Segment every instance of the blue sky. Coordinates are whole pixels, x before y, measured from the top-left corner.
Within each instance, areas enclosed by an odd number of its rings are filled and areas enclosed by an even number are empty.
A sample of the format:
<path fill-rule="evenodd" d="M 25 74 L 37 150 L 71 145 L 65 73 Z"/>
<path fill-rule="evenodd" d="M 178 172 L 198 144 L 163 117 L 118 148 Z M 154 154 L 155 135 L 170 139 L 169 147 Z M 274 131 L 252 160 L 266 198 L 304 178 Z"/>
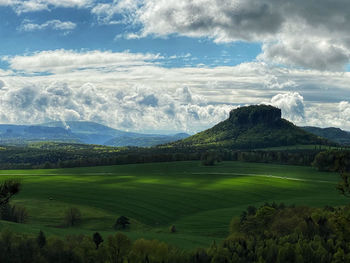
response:
<path fill-rule="evenodd" d="M 349 62 L 350 46 L 348 39 L 350 3 L 344 0 L 329 1 L 227 0 L 180 0 L 176 1 L 154 0 L 24 0 L 0 0 L 0 123 L 40 123 L 50 121 L 86 120 L 95 121 L 120 129 L 147 132 L 196 132 L 211 126 L 227 117 L 230 110 L 238 106 L 263 103 L 281 107 L 284 117 L 300 125 L 335 126 L 350 130 Z"/>
<path fill-rule="evenodd" d="M 188 65 L 194 66 L 198 64 L 204 64 L 209 66 L 230 65 L 237 65 L 241 63 L 254 60 L 261 51 L 261 43 L 257 42 L 237 42 L 216 44 L 212 40 L 205 38 L 194 38 L 172 35 L 159 38 L 152 36 L 147 36 L 141 39 L 126 39 L 123 35 L 127 32 L 131 33 L 141 31 L 140 26 L 122 23 L 118 24 L 102 24 L 98 22 L 96 16 L 92 15 L 90 9 L 66 8 L 53 8 L 49 11 L 29 12 L 19 14 L 11 7 L 0 7 L 0 25 L 1 23 L 0 32 L 3 40 L 0 44 L 1 56 L 17 55 L 48 50 L 62 49 L 75 50 L 107 50 L 115 52 L 121 52 L 128 50 L 132 53 L 155 53 L 167 57 L 175 56 L 182 57 L 189 54 L 195 59 L 191 61 L 180 59 L 170 60 L 163 64 L 169 67 L 176 67 Z M 29 24 L 43 25 L 48 21 L 55 21 L 53 20 L 61 21 L 61 23 L 68 21 L 75 24 L 74 29 L 66 29 L 56 30 L 49 26 L 41 29 L 24 30 L 22 25 Z M 3 63 L 2 68 L 6 68 L 6 63 Z"/>

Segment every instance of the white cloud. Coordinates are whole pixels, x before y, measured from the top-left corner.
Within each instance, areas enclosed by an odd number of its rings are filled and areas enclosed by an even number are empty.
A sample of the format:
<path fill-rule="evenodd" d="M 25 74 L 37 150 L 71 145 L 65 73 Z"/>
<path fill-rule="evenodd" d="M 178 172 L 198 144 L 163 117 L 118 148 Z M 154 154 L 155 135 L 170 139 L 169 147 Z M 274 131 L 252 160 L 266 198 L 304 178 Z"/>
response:
<path fill-rule="evenodd" d="M 57 8 L 61 7 L 66 8 L 89 8 L 93 4 L 94 0 L 0 0 L 0 6 L 9 6 L 13 8 L 18 14 L 29 12 L 33 12 L 45 10 L 50 10 L 50 8 Z"/>
<path fill-rule="evenodd" d="M 120 129 L 141 130 L 177 130 L 198 131 L 209 127 L 226 118 L 229 110 L 240 105 L 258 104 L 262 102 L 269 103 L 282 108 L 283 116 L 299 125 L 335 126 L 350 129 L 345 105 L 342 115 L 339 109 L 340 100 L 349 101 L 350 73 L 325 72 L 274 67 L 262 62 L 245 63 L 237 66 L 213 67 L 194 67 L 168 68 L 161 65 L 166 63 L 166 58 L 153 54 L 123 52 L 119 53 L 95 51 L 54 50 L 7 58 L 11 70 L 0 72 L 1 80 L 6 84 L 0 91 L 0 122 L 37 123 L 50 120 L 63 120 L 76 119 L 97 121 Z M 52 74 L 41 74 L 49 71 Z"/>
<path fill-rule="evenodd" d="M 126 23 L 128 22 L 132 23 L 132 17 L 130 15 L 130 11 L 136 11 L 142 0 L 113 0 L 113 2 L 107 3 L 98 3 L 92 8 L 91 13 L 96 16 L 99 23 L 106 24 Z M 121 15 L 121 17 L 117 17 L 116 15 Z"/>
<path fill-rule="evenodd" d="M 350 122 L 350 103 L 347 101 L 341 101 L 338 106 L 339 110 L 340 118 L 346 120 L 348 122 Z M 347 125 L 350 126 L 350 124 Z"/>
<path fill-rule="evenodd" d="M 6 87 L 6 85 L 4 81 L 0 79 L 0 90 Z"/>
<path fill-rule="evenodd" d="M 231 107 L 227 105 L 220 105 L 216 106 L 206 104 L 198 105 L 188 98 L 190 90 L 186 88 L 178 91 L 174 94 L 168 93 L 142 86 L 135 86 L 128 89 L 99 89 L 91 83 L 86 83 L 79 87 L 74 88 L 63 82 L 53 82 L 49 86 L 39 85 L 20 87 L 12 87 L 7 91 L 0 90 L 1 99 L 0 108 L 0 122 L 11 123 L 38 123 L 53 120 L 59 121 L 78 120 L 88 120 L 103 123 L 120 129 L 143 130 L 173 130 L 193 132 L 208 125 L 212 125 L 221 120 L 226 118 Z"/>
<path fill-rule="evenodd" d="M 23 31 L 28 31 L 28 32 L 32 31 L 36 31 L 48 29 L 58 30 L 67 32 L 71 31 L 75 29 L 77 25 L 74 23 L 70 21 L 51 20 L 44 22 L 46 23 L 38 24 L 33 23 L 30 21 L 26 20 L 25 19 L 19 28 L 19 29 Z"/>
<path fill-rule="evenodd" d="M 7 61 L 12 69 L 29 73 L 46 72 L 66 72 L 79 69 L 99 68 L 118 67 L 124 66 L 147 65 L 147 63 L 161 58 L 161 56 L 154 54 L 147 54 L 123 52 L 119 53 L 108 51 L 95 51 L 77 52 L 70 50 L 62 50 L 44 51 L 24 56 L 4 57 L 3 60 Z"/>
<path fill-rule="evenodd" d="M 280 108 L 282 111 L 282 117 L 283 117 L 292 121 L 295 121 L 300 122 L 305 116 L 304 105 L 304 99 L 299 93 L 295 92 L 287 92 L 289 93 L 284 93 L 275 95 L 271 100 L 271 104 L 276 107 Z"/>

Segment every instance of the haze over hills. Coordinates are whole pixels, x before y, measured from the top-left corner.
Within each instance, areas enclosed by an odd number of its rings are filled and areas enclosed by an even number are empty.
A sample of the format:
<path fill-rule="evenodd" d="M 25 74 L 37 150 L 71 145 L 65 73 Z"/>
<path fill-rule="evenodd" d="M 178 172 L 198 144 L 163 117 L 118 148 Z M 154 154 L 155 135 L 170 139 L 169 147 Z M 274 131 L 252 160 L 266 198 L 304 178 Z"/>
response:
<path fill-rule="evenodd" d="M 105 145 L 112 146 L 129 146 L 148 147 L 167 143 L 176 141 L 189 137 L 190 135 L 186 133 L 177 133 L 179 134 L 169 135 L 145 134 L 136 135 L 132 136 L 128 136 L 116 137 L 106 142 Z"/>
<path fill-rule="evenodd" d="M 307 132 L 288 121 L 281 118 L 281 110 L 272 106 L 262 105 L 255 105 L 251 106 L 243 107 L 231 111 L 228 119 L 218 124 L 212 128 L 199 133 L 180 141 L 170 143 L 169 146 L 178 147 L 220 148 L 243 149 L 250 149 L 268 147 L 294 145 L 304 144 L 310 145 L 319 144 L 326 145 L 331 143 L 328 140 Z"/>
<path fill-rule="evenodd" d="M 26 143 L 30 141 L 54 141 L 59 142 L 82 143 L 78 136 L 75 135 L 70 131 L 60 127 L 31 126 L 29 125 L 14 125 L 0 124 L 0 144 L 6 144 L 21 145 Z"/>
<path fill-rule="evenodd" d="M 93 122 L 83 121 L 69 121 L 65 122 L 53 122 L 42 124 L 40 125 L 44 126 L 60 128 L 64 128 L 68 130 L 77 136 L 81 142 L 89 144 L 95 144 L 106 145 L 106 142 L 114 138 L 118 137 L 132 137 L 135 135 L 140 135 L 140 134 L 129 132 L 127 132 L 111 128 L 107 126 Z"/>
<path fill-rule="evenodd" d="M 70 121 L 66 122 L 54 122 L 37 125 L 12 125 L 0 124 L 0 144 L 22 145 L 29 142 L 46 141 L 76 143 L 96 144 L 110 146 L 132 146 L 147 147 L 178 140 L 190 136 L 187 134 L 169 135 L 145 134 L 123 131 L 111 128 L 97 123 L 84 121 Z"/>

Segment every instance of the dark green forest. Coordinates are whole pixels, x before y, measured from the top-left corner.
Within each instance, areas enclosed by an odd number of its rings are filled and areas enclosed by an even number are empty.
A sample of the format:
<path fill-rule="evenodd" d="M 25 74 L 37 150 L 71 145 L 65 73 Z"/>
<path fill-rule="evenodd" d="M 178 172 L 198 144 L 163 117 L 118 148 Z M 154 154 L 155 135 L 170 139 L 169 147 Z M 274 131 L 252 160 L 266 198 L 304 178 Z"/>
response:
<path fill-rule="evenodd" d="M 350 262 L 350 206 L 342 207 L 325 207 L 321 209 L 302 207 L 286 206 L 282 204 L 271 203 L 257 208 L 251 206 L 238 217 L 232 219 L 230 226 L 230 235 L 221 243 L 212 243 L 210 247 L 191 250 L 182 250 L 159 241 L 140 239 L 133 241 L 120 231 L 113 235 L 103 237 L 97 232 L 93 236 L 79 235 L 71 235 L 63 237 L 51 236 L 47 238 L 43 232 L 39 232 L 36 236 L 20 235 L 4 229 L 0 234 L 0 262 L 6 263 L 39 262 L 75 263 L 79 262 L 124 263 L 122 262 L 151 263 L 177 262 L 182 263 L 207 263 L 282 262 L 308 262 L 323 263 Z"/>

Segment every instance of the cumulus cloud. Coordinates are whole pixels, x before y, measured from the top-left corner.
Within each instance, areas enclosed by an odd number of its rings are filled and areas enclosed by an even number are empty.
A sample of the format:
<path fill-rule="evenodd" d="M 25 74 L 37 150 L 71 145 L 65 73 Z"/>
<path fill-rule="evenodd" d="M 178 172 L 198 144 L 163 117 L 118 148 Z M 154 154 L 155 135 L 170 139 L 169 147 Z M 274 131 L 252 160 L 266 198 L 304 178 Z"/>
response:
<path fill-rule="evenodd" d="M 305 117 L 304 104 L 304 99 L 299 93 L 295 92 L 287 92 L 289 93 L 278 94 L 274 96 L 271 100 L 271 104 L 281 109 L 282 111 L 282 116 L 287 119 L 294 121 L 300 121 Z"/>
<path fill-rule="evenodd" d="M 297 39 L 289 37 L 282 38 L 276 42 L 266 43 L 263 46 L 263 53 L 257 58 L 279 64 L 291 66 L 300 66 L 304 68 L 312 68 L 322 70 L 344 71 L 346 65 L 349 61 L 350 49 L 350 45 L 348 46 L 342 43 L 337 43 L 337 41 L 326 41 L 321 38 L 313 39 L 304 35 Z"/>
<path fill-rule="evenodd" d="M 34 31 L 38 31 L 47 29 L 51 29 L 56 30 L 68 32 L 73 30 L 78 26 L 74 23 L 70 21 L 51 20 L 47 21 L 44 23 L 40 24 L 32 23 L 32 22 L 28 20 L 24 20 L 20 27 L 18 28 L 22 31 L 28 31 L 26 32 Z"/>
<path fill-rule="evenodd" d="M 350 122 L 350 103 L 347 101 L 341 101 L 339 104 L 338 109 L 339 107 L 339 112 L 341 119 L 345 119 L 346 121 Z M 349 125 L 350 127 L 350 124 Z"/>
<path fill-rule="evenodd" d="M 0 79 L 0 90 L 4 88 L 5 88 L 6 85 L 4 81 Z"/>
<path fill-rule="evenodd" d="M 117 0 L 110 4 L 99 4 L 93 9 L 93 13 L 106 22 L 113 19 L 115 15 L 122 15 L 132 18 L 132 23 L 141 25 L 142 29 L 137 35 L 132 31 L 132 36 L 139 37 L 151 35 L 158 36 L 179 35 L 193 37 L 208 37 L 219 43 L 239 41 L 259 42 L 263 43 L 263 52 L 259 58 L 266 61 L 274 63 L 323 70 L 344 70 L 344 66 L 349 62 L 350 44 L 348 37 L 350 2 L 346 0 L 331 2 L 329 0 L 311 1 L 298 0 L 292 1 L 266 0 L 185 0 L 172 1 L 160 0 L 127 0 L 119 2 L 128 4 L 121 5 Z"/>
<path fill-rule="evenodd" d="M 93 83 L 86 83 L 79 87 L 74 88 L 63 82 L 54 82 L 49 85 L 32 85 L 13 87 L 6 91 L 0 89 L 0 122 L 11 123 L 39 123 L 49 121 L 88 120 L 106 124 L 118 128 L 128 130 L 173 130 L 193 132 L 197 131 L 199 127 L 205 127 L 226 118 L 231 107 L 227 105 L 209 105 L 203 99 L 203 104 L 199 105 L 187 96 L 192 92 L 187 88 L 177 90 L 176 94 L 160 92 L 145 86 L 135 86 L 127 90 L 114 88 L 108 90 L 98 89 Z M 195 99 L 200 100 L 200 96 Z"/>

